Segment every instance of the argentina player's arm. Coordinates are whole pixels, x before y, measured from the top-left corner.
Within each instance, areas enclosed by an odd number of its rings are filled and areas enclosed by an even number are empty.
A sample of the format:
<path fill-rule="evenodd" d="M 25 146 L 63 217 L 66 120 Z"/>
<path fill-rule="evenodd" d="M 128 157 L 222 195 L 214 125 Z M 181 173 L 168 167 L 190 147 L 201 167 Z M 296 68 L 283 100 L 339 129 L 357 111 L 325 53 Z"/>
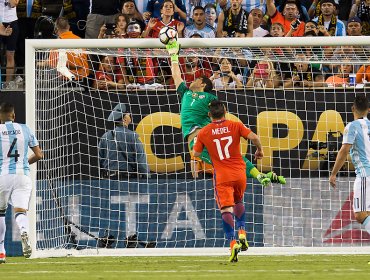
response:
<path fill-rule="evenodd" d="M 336 188 L 336 176 L 339 171 L 340 170 L 347 159 L 347 157 L 352 146 L 352 144 L 348 144 L 344 143 L 345 144 L 342 144 L 341 148 L 338 153 L 336 159 L 331 175 L 329 179 L 330 185 L 334 188 Z"/>
<path fill-rule="evenodd" d="M 30 147 L 33 152 L 33 153 L 28 159 L 28 163 L 31 164 L 32 164 L 43 158 L 43 153 L 39 145 L 38 141 L 35 136 L 33 132 L 27 126 L 28 134 L 28 146 Z"/>
<path fill-rule="evenodd" d="M 32 164 L 43 158 L 43 153 L 40 147 L 38 146 L 34 146 L 36 147 L 31 147 L 31 149 L 33 152 L 33 153 L 29 158 L 28 160 L 29 164 Z"/>
<path fill-rule="evenodd" d="M 347 124 L 347 125 L 344 130 L 343 136 L 343 140 L 341 148 L 338 153 L 336 159 L 331 175 L 329 179 L 330 185 L 334 188 L 336 188 L 336 176 L 339 171 L 342 167 L 346 160 L 352 146 L 356 138 L 357 132 L 356 126 L 354 122 Z"/>

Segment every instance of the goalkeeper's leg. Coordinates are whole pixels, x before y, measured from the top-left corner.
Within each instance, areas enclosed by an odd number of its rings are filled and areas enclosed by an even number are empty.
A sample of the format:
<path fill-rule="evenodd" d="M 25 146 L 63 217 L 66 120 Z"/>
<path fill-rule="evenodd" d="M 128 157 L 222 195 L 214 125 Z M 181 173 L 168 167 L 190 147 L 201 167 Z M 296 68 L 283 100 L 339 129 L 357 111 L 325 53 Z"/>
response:
<path fill-rule="evenodd" d="M 286 182 L 285 177 L 276 175 L 273 171 L 271 171 L 266 174 L 262 173 L 244 156 L 243 157 L 244 162 L 245 160 L 246 166 L 246 173 L 247 177 L 256 179 L 260 182 L 262 186 L 266 186 L 270 184 L 271 183 L 276 183 L 285 184 Z M 208 152 L 206 148 L 204 148 L 199 158 L 204 162 L 207 164 L 211 165 L 212 163 Z M 189 144 L 190 155 L 192 152 L 194 144 L 194 139 L 192 139 Z"/>
<path fill-rule="evenodd" d="M 245 160 L 246 166 L 247 177 L 256 179 L 262 184 L 260 185 L 266 186 L 270 184 L 271 183 L 275 183 L 286 184 L 286 179 L 282 176 L 278 176 L 275 172 L 271 171 L 266 174 L 262 173 L 244 156 L 243 157 L 244 162 Z"/>

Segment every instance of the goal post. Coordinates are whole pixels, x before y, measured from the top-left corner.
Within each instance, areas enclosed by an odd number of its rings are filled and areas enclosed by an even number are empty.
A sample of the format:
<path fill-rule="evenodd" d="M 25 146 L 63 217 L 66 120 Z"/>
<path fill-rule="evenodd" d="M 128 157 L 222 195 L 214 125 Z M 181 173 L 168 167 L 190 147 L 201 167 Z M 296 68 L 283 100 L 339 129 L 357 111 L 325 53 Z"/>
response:
<path fill-rule="evenodd" d="M 200 178 L 192 178 L 188 145 L 181 132 L 180 111 L 180 98 L 174 89 L 169 71 L 168 56 L 158 39 L 85 39 L 81 40 L 26 40 L 26 122 L 35 132 L 46 157 L 32 168 L 31 176 L 35 187 L 30 204 L 30 237 L 33 248 L 33 257 L 109 255 L 181 255 L 228 254 L 227 246 L 222 229 L 220 215 L 215 202 L 211 176 L 206 173 Z M 350 108 L 356 93 L 368 93 L 367 81 L 340 86 L 314 78 L 323 74 L 323 66 L 327 66 L 327 76 L 338 74 L 337 69 L 346 64 L 352 67 L 352 77 L 361 66 L 370 64 L 370 37 L 350 37 L 253 38 L 217 39 L 178 39 L 181 45 L 182 71 L 191 71 L 191 75 L 219 73 L 223 57 L 232 62 L 232 70 L 243 86 L 236 82 L 231 86 L 215 88 L 214 94 L 226 102 L 228 111 L 227 118 L 242 121 L 260 136 L 265 152 L 265 158 L 257 162 L 252 161 L 253 147 L 246 142 L 242 142 L 242 151 L 263 173 L 273 170 L 287 178 L 287 184 L 262 188 L 257 182 L 250 178 L 245 196 L 248 238 L 252 247 L 249 251 L 253 254 L 298 253 L 367 253 L 370 245 L 370 235 L 354 221 L 351 202 L 354 177 L 353 167 L 348 161 L 340 174 L 338 191 L 330 190 L 328 175 L 336 156 L 344 126 L 353 119 Z M 128 127 L 137 133 L 144 148 L 150 175 L 138 178 L 127 174 L 117 177 L 102 172 L 99 154 L 99 142 L 104 133 L 113 129 L 115 125 L 107 118 L 118 104 L 124 103 L 134 123 Z M 289 83 L 293 75 L 303 75 L 308 72 L 310 85 Z M 263 75 L 258 64 L 273 65 L 276 79 Z M 82 76 L 78 62 L 82 55 L 87 61 L 89 76 Z M 248 79 L 254 71 L 261 71 L 259 84 Z M 51 52 L 58 53 L 55 63 L 49 63 Z M 97 83 L 101 76 L 104 86 Z M 112 70 L 104 70 L 104 65 L 108 65 Z M 105 71 L 112 71 L 110 79 Z M 307 66 L 309 70 L 298 70 Z"/>

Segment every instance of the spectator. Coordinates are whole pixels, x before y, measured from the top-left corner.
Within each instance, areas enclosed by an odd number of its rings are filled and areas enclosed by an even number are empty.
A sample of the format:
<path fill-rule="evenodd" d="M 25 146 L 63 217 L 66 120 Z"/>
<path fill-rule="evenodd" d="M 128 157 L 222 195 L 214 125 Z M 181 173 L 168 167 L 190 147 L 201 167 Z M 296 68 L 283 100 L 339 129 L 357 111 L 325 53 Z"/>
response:
<path fill-rule="evenodd" d="M 140 38 L 142 35 L 142 31 L 140 22 L 136 21 L 130 21 L 127 26 L 127 30 L 126 28 L 127 33 L 127 37 L 132 39 L 133 38 Z"/>
<path fill-rule="evenodd" d="M 330 36 L 346 36 L 346 32 L 344 23 L 336 17 L 335 13 L 336 9 L 336 5 L 334 1 L 335 0 L 321 0 L 320 4 L 321 8 L 321 13 L 318 17 L 313 20 L 318 23 L 318 26 L 320 30 L 320 26 L 324 26 L 327 31 L 329 32 Z"/>
<path fill-rule="evenodd" d="M 261 88 L 275 88 L 279 87 L 281 80 L 276 72 L 274 65 L 271 61 L 267 60 L 262 60 L 258 63 L 257 63 L 248 79 L 246 87 Z"/>
<path fill-rule="evenodd" d="M 3 32 L 5 35 L 0 35 L 0 40 L 6 47 L 6 53 L 5 51 L 6 59 L 6 82 L 8 83 L 14 79 L 15 67 L 15 53 L 18 35 L 19 35 L 19 29 L 18 25 L 16 7 L 18 4 L 19 0 L 9 0 L 0 4 L 0 19 L 4 27 Z"/>
<path fill-rule="evenodd" d="M 285 33 L 288 33 L 291 28 L 292 24 L 297 26 L 291 34 L 291 36 L 303 36 L 304 32 L 304 23 L 299 21 L 298 22 L 299 14 L 299 10 L 295 1 L 293 0 L 288 0 L 283 7 L 283 13 L 280 13 L 277 9 L 274 3 L 274 0 L 267 0 L 267 14 L 270 18 L 272 23 L 279 23 L 283 25 Z"/>
<path fill-rule="evenodd" d="M 218 19 L 217 33 L 217 37 L 253 37 L 253 20 L 252 16 L 247 13 L 242 7 L 241 4 L 242 0 L 231 0 L 231 7 L 228 9 L 221 12 Z"/>
<path fill-rule="evenodd" d="M 311 21 L 307 21 L 305 24 L 304 34 L 306 34 L 308 32 L 313 31 L 316 35 L 317 36 L 319 32 L 317 24 L 317 22 Z"/>
<path fill-rule="evenodd" d="M 362 36 L 362 23 L 359 17 L 353 17 L 349 19 L 347 23 L 347 34 L 350 36 Z"/>
<path fill-rule="evenodd" d="M 147 4 L 146 12 L 143 13 L 144 20 L 148 20 L 151 18 L 160 18 L 162 14 L 163 5 L 166 0 L 149 0 Z M 179 21 L 186 22 L 186 18 L 187 18 L 185 5 L 184 5 L 182 0 L 174 0 L 173 2 L 172 0 L 174 7 L 174 16 L 173 14 L 174 19 L 178 20 Z"/>
<path fill-rule="evenodd" d="M 89 75 L 89 69 L 88 64 L 87 57 L 86 53 L 67 52 L 67 59 L 66 63 L 67 71 L 67 76 L 61 72 L 64 76 L 71 79 L 72 77 L 68 75 L 72 74 L 76 80 L 81 80 L 85 78 Z M 77 36 L 70 31 L 70 27 L 67 19 L 63 17 L 58 17 L 55 23 L 55 32 L 59 39 L 65 39 L 82 39 Z M 50 54 L 48 64 L 51 68 L 55 68 L 58 66 L 59 58 L 59 51 L 51 51 Z"/>
<path fill-rule="evenodd" d="M 125 83 L 128 88 L 138 88 L 143 85 L 148 84 L 152 84 L 154 81 L 154 76 L 153 61 L 148 54 L 148 58 L 139 57 L 134 53 L 128 49 L 127 56 L 123 57 L 119 57 L 117 60 L 122 70 L 123 75 Z M 130 21 L 127 27 L 127 35 L 128 39 L 140 38 L 142 33 L 141 26 L 138 21 Z"/>
<path fill-rule="evenodd" d="M 370 65 L 362 65 L 358 71 L 357 70 L 356 77 L 356 83 L 366 83 L 370 82 Z"/>
<path fill-rule="evenodd" d="M 166 26 L 170 26 L 176 28 L 178 33 L 178 37 L 183 37 L 182 35 L 184 27 L 183 23 L 173 18 L 175 11 L 175 7 L 172 1 L 173 0 L 164 0 L 161 10 L 161 17 L 159 18 L 150 18 L 147 27 L 144 32 L 143 35 L 144 38 L 148 37 L 153 38 L 158 38 L 161 29 Z"/>
<path fill-rule="evenodd" d="M 263 23 L 263 13 L 261 9 L 259 8 L 255 8 L 250 11 L 253 18 L 253 37 L 263 37 L 270 33 L 260 25 Z"/>
<path fill-rule="evenodd" d="M 302 21 L 305 22 L 310 20 L 310 16 L 308 14 L 306 7 L 303 5 L 302 4 L 300 0 L 294 0 L 295 3 L 298 9 L 299 15 L 297 18 Z M 280 5 L 276 7 L 279 12 L 282 13 L 284 12 L 283 9 L 287 1 L 288 0 L 282 0 L 281 2 L 280 0 Z"/>
<path fill-rule="evenodd" d="M 127 26 L 129 21 L 125 14 L 118 14 L 115 21 L 116 25 L 115 33 L 117 38 L 126 38 L 127 36 Z"/>
<path fill-rule="evenodd" d="M 286 73 L 285 77 L 284 88 L 288 88 L 301 87 L 306 88 L 320 87 L 324 85 L 324 78 L 320 73 L 313 71 L 311 65 L 308 61 L 307 56 L 303 53 L 298 52 L 295 57 L 296 61 L 291 68 L 291 73 Z"/>
<path fill-rule="evenodd" d="M 134 132 L 127 128 L 131 122 L 131 117 L 124 104 L 118 104 L 109 115 L 108 120 L 114 122 L 115 128 L 106 132 L 101 138 L 98 145 L 99 163 L 104 177 L 112 179 L 117 179 L 131 177 L 139 177 L 139 175 L 149 176 L 149 169 L 146 156 L 143 145 L 138 135 Z"/>
<path fill-rule="evenodd" d="M 215 71 L 213 75 L 209 78 L 213 82 L 213 86 L 215 90 L 226 89 L 243 88 L 243 79 L 242 75 L 234 73 L 232 67 L 233 69 L 233 65 L 230 60 L 226 58 L 222 58 L 219 63 L 219 71 Z"/>
<path fill-rule="evenodd" d="M 179 60 L 182 74 L 182 78 L 186 81 L 186 86 L 189 87 L 192 82 L 193 82 L 197 79 L 205 76 L 205 77 L 209 78 L 212 74 L 211 68 L 208 62 L 203 59 L 199 58 L 200 57 L 195 54 L 193 55 L 189 54 L 185 59 L 182 58 Z M 172 87 L 173 82 L 172 79 L 170 82 Z M 188 50 L 186 51 L 190 51 L 192 50 Z"/>
<path fill-rule="evenodd" d="M 125 14 L 118 14 L 115 20 L 115 27 L 112 31 L 112 29 L 107 29 L 107 25 L 105 23 L 100 29 L 100 31 L 98 37 L 99 39 L 108 38 L 127 38 L 127 24 L 129 21 Z"/>
<path fill-rule="evenodd" d="M 102 25 L 108 23 L 114 23 L 116 15 L 118 14 L 119 0 L 95 0 L 91 2 L 90 13 L 87 17 L 86 25 L 85 38 L 91 39 L 98 38 L 99 33 Z"/>
<path fill-rule="evenodd" d="M 122 9 L 122 14 L 123 14 L 127 17 L 128 21 L 128 22 L 133 21 L 135 21 L 139 23 L 141 27 L 141 30 L 144 30 L 146 26 L 142 15 L 137 8 L 136 4 L 134 0 L 126 0 L 123 2 Z"/>
<path fill-rule="evenodd" d="M 281 23 L 276 22 L 276 23 L 271 24 L 270 31 L 270 35 L 273 37 L 283 37 L 285 36 L 285 32 L 284 27 Z"/>
<path fill-rule="evenodd" d="M 201 6 L 205 9 L 208 7 L 213 7 L 211 8 L 215 10 L 215 21 L 217 20 L 217 16 L 221 11 L 222 10 L 218 4 L 219 1 L 217 0 L 185 0 L 184 3 L 185 3 L 186 11 L 187 16 L 186 25 L 190 25 L 193 23 L 192 20 L 193 11 L 196 6 Z M 216 27 L 214 27 L 215 29 L 216 31 Z M 209 25 L 213 26 L 212 24 Z"/>
<path fill-rule="evenodd" d="M 184 31 L 184 37 L 187 38 L 191 37 L 194 33 L 200 34 L 199 35 L 203 38 L 215 38 L 216 36 L 214 28 L 206 23 L 206 17 L 204 8 L 200 6 L 196 6 L 193 11 L 193 17 L 192 15 L 193 23 L 193 24 L 186 27 Z"/>
<path fill-rule="evenodd" d="M 356 16 L 361 20 L 362 24 L 362 34 L 367 36 L 370 35 L 370 1 L 368 0 L 355 0 L 355 2 L 352 6 L 351 11 L 348 18 L 352 18 Z"/>
<path fill-rule="evenodd" d="M 116 59 L 112 56 L 105 56 L 100 64 L 99 70 L 96 72 L 95 77 L 95 83 L 94 87 L 100 90 L 104 90 L 108 91 L 110 89 L 120 89 L 124 88 L 124 80 L 122 72 L 120 69 L 119 65 L 116 64 Z"/>
<path fill-rule="evenodd" d="M 349 85 L 349 77 L 352 73 L 353 75 L 353 66 L 350 64 L 341 64 L 339 68 L 340 70 L 338 74 L 336 75 L 330 76 L 330 77 L 326 79 L 326 84 L 330 87 L 345 87 Z"/>
<path fill-rule="evenodd" d="M 204 8 L 206 15 L 206 20 L 207 24 L 211 26 L 216 30 L 217 30 L 217 23 L 216 21 L 218 16 L 215 4 L 209 3 Z"/>
<path fill-rule="evenodd" d="M 305 35 L 308 32 L 313 31 L 316 35 L 317 36 L 330 36 L 329 32 L 326 29 L 323 25 L 319 26 L 318 26 L 317 22 L 311 20 L 305 23 Z"/>

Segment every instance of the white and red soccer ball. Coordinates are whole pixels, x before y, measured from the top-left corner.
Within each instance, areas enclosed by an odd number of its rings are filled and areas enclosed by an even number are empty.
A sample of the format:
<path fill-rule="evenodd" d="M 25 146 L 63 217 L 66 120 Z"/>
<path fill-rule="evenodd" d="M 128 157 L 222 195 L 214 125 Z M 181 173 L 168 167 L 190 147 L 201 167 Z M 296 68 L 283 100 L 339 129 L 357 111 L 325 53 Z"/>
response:
<path fill-rule="evenodd" d="M 177 31 L 174 27 L 166 26 L 160 30 L 159 37 L 160 42 L 166 45 L 173 42 L 173 41 L 177 40 L 177 35 L 178 35 Z"/>

